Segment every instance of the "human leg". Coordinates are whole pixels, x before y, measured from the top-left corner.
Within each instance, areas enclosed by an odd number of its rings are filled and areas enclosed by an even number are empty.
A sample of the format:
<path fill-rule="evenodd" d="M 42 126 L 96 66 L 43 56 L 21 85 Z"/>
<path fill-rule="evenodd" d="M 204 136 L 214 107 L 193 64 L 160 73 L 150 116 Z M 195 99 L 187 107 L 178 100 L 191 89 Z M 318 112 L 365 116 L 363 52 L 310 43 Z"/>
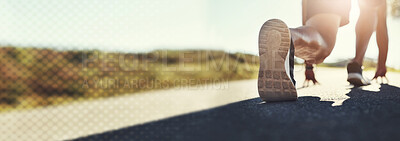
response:
<path fill-rule="evenodd" d="M 376 37 L 379 50 L 378 64 L 376 72 L 374 78 L 375 79 L 379 77 L 385 77 L 386 73 L 386 64 L 388 49 L 388 37 L 386 19 L 386 0 L 385 3 L 378 8 L 378 12 L 377 17 L 378 20 L 376 30 Z"/>
<path fill-rule="evenodd" d="M 299 27 L 290 29 L 295 49 L 295 55 L 298 57 L 303 59 L 312 64 L 322 63 L 325 58 L 329 55 L 334 47 L 336 40 L 336 36 L 341 20 L 341 16 L 334 14 L 329 14 L 323 13 L 325 14 L 319 14 L 314 16 L 307 20 L 304 26 Z"/>
<path fill-rule="evenodd" d="M 307 62 L 313 64 L 322 62 L 331 52 L 335 44 L 337 31 L 340 25 L 341 17 L 334 14 L 318 14 L 307 20 L 306 25 L 298 28 L 291 29 L 287 28 L 286 24 L 279 20 L 275 19 L 267 21 L 262 27 L 260 31 L 259 41 L 260 67 L 258 81 L 258 89 L 261 99 L 268 102 L 273 101 L 296 100 L 297 96 L 293 75 L 293 63 L 289 66 L 289 61 L 293 62 L 293 58 L 295 54 L 299 54 L 301 57 L 308 58 Z M 317 82 L 313 75 L 311 78 Z"/>
<path fill-rule="evenodd" d="M 306 67 L 305 76 L 305 81 L 303 85 L 312 81 L 315 84 L 319 84 L 315 77 L 313 69 L 313 64 L 322 63 L 325 58 L 330 54 L 335 45 L 337 31 L 339 27 L 348 24 L 349 20 L 349 13 L 351 5 L 350 0 L 337 0 L 333 1 L 317 0 L 303 0 L 303 26 L 296 28 L 291 29 L 295 42 L 296 47 L 296 56 L 301 58 L 305 60 Z"/>
<path fill-rule="evenodd" d="M 310 18 L 305 24 L 306 25 L 296 28 L 292 28 L 291 31 L 292 39 L 294 43 L 295 51 L 295 55 L 300 58 L 304 59 L 306 63 L 306 67 L 305 76 L 306 79 L 302 86 L 308 86 L 309 81 L 312 81 L 314 85 L 319 83 L 318 82 L 315 77 L 313 69 L 313 64 L 322 63 L 325 58 L 330 54 L 333 49 L 335 45 L 337 32 L 340 25 L 341 18 L 337 15 L 333 14 L 319 14 Z"/>
<path fill-rule="evenodd" d="M 374 79 L 378 77 L 385 77 L 386 71 L 386 60 L 388 48 L 388 39 L 386 23 L 386 0 L 377 0 L 373 1 L 359 0 L 360 12 L 360 16 L 357 23 L 356 28 L 356 55 L 354 59 L 348 64 L 347 69 L 349 75 L 347 80 L 353 85 L 358 86 L 366 85 L 370 84 L 362 75 L 362 66 L 365 53 L 367 49 L 370 38 L 373 32 L 376 31 L 376 37 L 379 50 L 378 66 Z"/>
<path fill-rule="evenodd" d="M 348 76 L 347 81 L 351 84 L 355 86 L 359 86 L 368 85 L 371 83 L 363 77 L 362 72 L 362 67 L 364 56 L 366 52 L 370 38 L 375 29 L 377 23 L 377 19 L 376 10 L 370 7 L 363 5 L 361 1 L 360 4 L 360 15 L 356 25 L 356 53 L 355 57 L 351 62 L 347 64 L 347 68 Z"/>
<path fill-rule="evenodd" d="M 368 7 L 366 7 L 360 6 L 360 15 L 356 25 L 356 53 L 355 57 L 353 61 L 358 63 L 358 64 L 362 65 L 363 63 L 364 56 L 367 49 L 370 38 L 372 34 L 375 30 L 375 28 L 377 24 L 377 14 L 375 9 Z"/>
<path fill-rule="evenodd" d="M 336 42 L 336 35 L 339 27 L 348 23 L 348 13 L 350 6 L 350 1 L 346 0 L 324 1 L 326 0 L 303 0 L 303 26 L 289 29 L 284 22 L 276 19 L 268 20 L 261 28 L 259 36 L 259 46 L 260 64 L 258 80 L 258 91 L 261 99 L 268 102 L 272 101 L 297 100 L 297 92 L 295 86 L 296 81 L 294 81 L 293 73 L 294 55 L 304 59 L 311 64 L 321 63 L 331 52 Z"/>

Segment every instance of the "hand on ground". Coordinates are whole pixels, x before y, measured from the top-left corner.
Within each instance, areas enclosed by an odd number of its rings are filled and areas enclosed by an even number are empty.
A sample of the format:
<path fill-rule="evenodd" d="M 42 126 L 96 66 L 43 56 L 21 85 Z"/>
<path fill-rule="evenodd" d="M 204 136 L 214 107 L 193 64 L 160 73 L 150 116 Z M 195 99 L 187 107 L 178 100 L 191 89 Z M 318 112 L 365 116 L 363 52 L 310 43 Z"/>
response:
<path fill-rule="evenodd" d="M 313 82 L 314 85 L 319 84 L 315 77 L 314 71 L 311 69 L 306 69 L 305 74 L 305 78 L 306 78 L 303 84 L 303 87 L 308 87 L 309 85 L 310 80 L 312 82 Z"/>
<path fill-rule="evenodd" d="M 385 68 L 387 67 L 378 67 L 376 71 L 375 75 L 372 80 L 373 80 L 375 79 L 378 84 L 378 80 L 379 76 L 381 79 L 381 83 L 383 83 L 383 78 L 385 78 L 388 84 L 389 81 L 386 76 L 387 69 Z"/>

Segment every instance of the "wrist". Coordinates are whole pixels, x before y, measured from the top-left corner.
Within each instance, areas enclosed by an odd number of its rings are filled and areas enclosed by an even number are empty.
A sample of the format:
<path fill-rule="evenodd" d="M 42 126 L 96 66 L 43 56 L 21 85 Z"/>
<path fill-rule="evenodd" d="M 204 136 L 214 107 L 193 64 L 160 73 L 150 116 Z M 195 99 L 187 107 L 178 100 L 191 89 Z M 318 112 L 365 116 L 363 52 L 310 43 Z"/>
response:
<path fill-rule="evenodd" d="M 381 67 L 385 67 L 386 65 L 386 59 L 378 59 L 377 66 Z"/>
<path fill-rule="evenodd" d="M 384 63 L 378 63 L 377 66 L 379 68 L 386 67 L 386 64 Z"/>

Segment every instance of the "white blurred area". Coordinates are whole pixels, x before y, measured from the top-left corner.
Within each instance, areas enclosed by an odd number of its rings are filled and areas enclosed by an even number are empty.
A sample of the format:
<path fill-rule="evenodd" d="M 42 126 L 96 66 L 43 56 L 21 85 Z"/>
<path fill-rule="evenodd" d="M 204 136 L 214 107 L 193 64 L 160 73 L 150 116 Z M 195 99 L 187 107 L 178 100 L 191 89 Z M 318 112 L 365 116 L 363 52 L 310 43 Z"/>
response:
<path fill-rule="evenodd" d="M 301 26 L 301 0 L 254 0 L 250 1 L 242 0 L 147 0 L 121 0 L 117 1 L 111 0 L 100 1 L 96 0 L 37 0 L 33 1 L 17 0 L 0 1 L 0 16 L 1 29 L 0 44 L 5 45 L 28 47 L 32 46 L 59 49 L 96 49 L 108 51 L 135 52 L 145 52 L 157 49 L 216 49 L 231 52 L 241 52 L 253 54 L 258 54 L 257 40 L 260 26 L 267 20 L 271 18 L 278 18 L 284 20 L 291 27 Z M 355 51 L 355 34 L 354 29 L 359 13 L 357 0 L 352 0 L 352 6 L 350 24 L 340 29 L 336 46 L 331 55 L 325 62 L 333 62 L 339 59 L 353 58 Z M 396 40 L 400 35 L 400 18 L 396 19 L 388 15 L 389 42 L 389 48 L 388 65 L 400 69 L 400 40 Z M 366 57 L 377 58 L 378 50 L 374 34 L 370 41 L 370 46 L 367 51 Z"/>

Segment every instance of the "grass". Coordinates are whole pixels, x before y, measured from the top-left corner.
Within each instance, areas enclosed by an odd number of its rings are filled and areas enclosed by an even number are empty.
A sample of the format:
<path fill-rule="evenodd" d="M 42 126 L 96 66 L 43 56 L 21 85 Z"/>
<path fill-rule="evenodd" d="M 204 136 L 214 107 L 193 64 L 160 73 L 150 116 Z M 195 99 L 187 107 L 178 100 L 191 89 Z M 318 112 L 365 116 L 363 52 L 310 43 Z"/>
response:
<path fill-rule="evenodd" d="M 104 52 L 96 50 L 78 51 L 59 51 L 48 49 L 5 47 L 1 47 L 0 50 L 0 112 L 4 112 L 46 106 L 64 104 L 72 102 L 89 100 L 129 94 L 134 94 L 145 91 L 203 84 L 235 80 L 252 79 L 257 77 L 259 64 L 257 56 L 239 53 L 227 53 L 222 51 L 210 50 L 158 50 L 147 53 L 130 53 Z"/>

